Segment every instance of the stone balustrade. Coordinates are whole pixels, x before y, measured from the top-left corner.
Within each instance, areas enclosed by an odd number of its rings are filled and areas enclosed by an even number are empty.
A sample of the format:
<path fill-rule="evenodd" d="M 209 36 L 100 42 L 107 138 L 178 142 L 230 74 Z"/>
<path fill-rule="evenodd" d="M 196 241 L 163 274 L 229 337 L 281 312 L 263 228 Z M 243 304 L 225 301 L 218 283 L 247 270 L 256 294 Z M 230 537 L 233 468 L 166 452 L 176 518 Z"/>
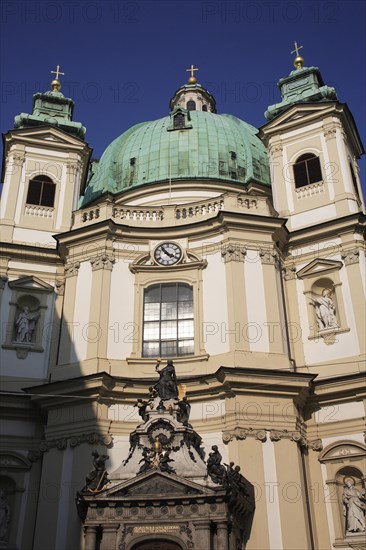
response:
<path fill-rule="evenodd" d="M 49 219 L 52 219 L 54 214 L 54 208 L 52 207 L 48 207 L 40 205 L 36 205 L 26 204 L 25 207 L 25 215 L 30 216 Z"/>
<path fill-rule="evenodd" d="M 192 223 L 215 216 L 221 211 L 246 213 L 272 216 L 266 197 L 255 196 L 237 193 L 226 193 L 215 198 L 177 205 L 167 205 L 159 207 L 149 206 L 117 205 L 109 201 L 75 212 L 74 228 L 81 227 L 108 219 L 112 219 L 115 223 L 133 226 L 181 225 Z"/>

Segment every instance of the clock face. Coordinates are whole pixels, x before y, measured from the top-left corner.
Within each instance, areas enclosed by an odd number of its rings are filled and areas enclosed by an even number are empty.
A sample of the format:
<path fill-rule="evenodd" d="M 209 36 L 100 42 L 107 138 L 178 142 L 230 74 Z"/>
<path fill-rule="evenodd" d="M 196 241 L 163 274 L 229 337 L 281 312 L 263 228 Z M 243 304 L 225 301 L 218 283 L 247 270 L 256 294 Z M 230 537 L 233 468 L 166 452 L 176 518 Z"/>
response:
<path fill-rule="evenodd" d="M 154 254 L 155 261 L 160 264 L 164 266 L 168 266 L 173 265 L 179 262 L 182 258 L 182 250 L 178 244 L 171 242 L 167 242 L 161 244 L 155 249 Z"/>

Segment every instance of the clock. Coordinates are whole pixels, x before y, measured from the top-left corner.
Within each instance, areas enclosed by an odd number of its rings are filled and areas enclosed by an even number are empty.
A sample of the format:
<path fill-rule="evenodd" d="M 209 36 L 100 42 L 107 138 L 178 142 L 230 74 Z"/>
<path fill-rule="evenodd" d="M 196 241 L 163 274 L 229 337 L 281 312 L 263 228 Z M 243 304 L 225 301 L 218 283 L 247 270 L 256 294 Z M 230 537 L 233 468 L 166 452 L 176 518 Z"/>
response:
<path fill-rule="evenodd" d="M 169 266 L 177 264 L 181 260 L 183 255 L 182 250 L 180 246 L 173 242 L 166 242 L 157 246 L 154 251 L 154 258 L 157 263 L 164 266 Z"/>

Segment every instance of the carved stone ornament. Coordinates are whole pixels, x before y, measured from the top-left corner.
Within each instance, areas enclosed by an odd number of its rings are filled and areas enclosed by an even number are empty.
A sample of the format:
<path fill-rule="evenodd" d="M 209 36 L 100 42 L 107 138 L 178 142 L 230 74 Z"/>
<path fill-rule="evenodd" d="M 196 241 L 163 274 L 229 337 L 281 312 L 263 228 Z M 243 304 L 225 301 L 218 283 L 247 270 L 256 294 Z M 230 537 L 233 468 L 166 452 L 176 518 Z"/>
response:
<path fill-rule="evenodd" d="M 56 280 L 55 285 L 55 291 L 57 295 L 64 295 L 65 285 L 65 281 L 63 280 Z"/>
<path fill-rule="evenodd" d="M 293 265 L 289 265 L 291 266 L 284 267 L 283 270 L 284 277 L 286 281 L 288 280 L 292 280 L 296 279 L 296 267 Z"/>
<path fill-rule="evenodd" d="M 103 254 L 103 255 L 92 258 L 91 258 L 90 262 L 92 267 L 92 271 L 98 270 L 101 269 L 105 269 L 111 271 L 112 271 L 115 260 L 114 255 Z"/>
<path fill-rule="evenodd" d="M 315 451 L 319 452 L 323 450 L 323 445 L 321 439 L 317 439 L 314 441 L 309 443 L 309 447 L 314 451 Z"/>
<path fill-rule="evenodd" d="M 274 250 L 270 249 L 260 248 L 259 253 L 259 255 L 261 259 L 262 264 L 266 264 L 275 265 L 278 261 L 278 255 Z"/>
<path fill-rule="evenodd" d="M 345 265 L 358 264 L 359 262 L 359 255 L 360 253 L 358 249 L 354 249 L 352 250 L 346 250 L 342 251 L 341 256 L 345 264 Z"/>
<path fill-rule="evenodd" d="M 333 124 L 327 124 L 323 126 L 323 130 L 324 136 L 326 140 L 327 141 L 336 137 L 337 128 L 335 124 L 331 123 Z"/>
<path fill-rule="evenodd" d="M 224 263 L 226 263 L 231 261 L 235 261 L 239 262 L 244 260 L 247 250 L 244 246 L 241 246 L 237 244 L 228 244 L 222 248 L 221 253 Z"/>
<path fill-rule="evenodd" d="M 255 430 L 252 428 L 235 428 L 234 430 L 230 431 L 223 432 L 223 442 L 227 444 L 235 438 L 240 440 L 244 440 L 248 437 L 253 437 L 258 440 L 264 442 L 267 440 L 266 430 Z"/>
<path fill-rule="evenodd" d="M 299 443 L 300 446 L 307 447 L 307 441 L 305 436 L 299 431 L 295 431 L 291 432 L 285 429 L 283 430 L 271 430 L 270 433 L 270 437 L 271 441 L 279 441 L 283 439 L 288 439 L 296 443 Z"/>
<path fill-rule="evenodd" d="M 89 434 L 83 434 L 66 438 L 66 437 L 48 441 L 44 440 L 38 444 L 38 449 L 31 450 L 28 454 L 28 458 L 31 462 L 35 462 L 42 457 L 43 453 L 48 452 L 52 448 L 56 448 L 59 450 L 64 450 L 68 446 L 73 449 L 83 443 L 87 443 L 91 445 L 96 445 L 101 444 L 107 447 L 111 446 L 113 442 L 113 438 L 110 434 L 104 435 L 96 433 L 91 433 Z"/>
<path fill-rule="evenodd" d="M 78 271 L 80 267 L 80 262 L 67 262 L 67 263 L 65 266 L 65 277 L 69 277 L 76 276 L 78 275 Z"/>
<path fill-rule="evenodd" d="M 283 148 L 282 143 L 280 142 L 279 142 L 272 144 L 269 148 L 270 154 L 273 158 L 280 157 L 282 156 Z"/>

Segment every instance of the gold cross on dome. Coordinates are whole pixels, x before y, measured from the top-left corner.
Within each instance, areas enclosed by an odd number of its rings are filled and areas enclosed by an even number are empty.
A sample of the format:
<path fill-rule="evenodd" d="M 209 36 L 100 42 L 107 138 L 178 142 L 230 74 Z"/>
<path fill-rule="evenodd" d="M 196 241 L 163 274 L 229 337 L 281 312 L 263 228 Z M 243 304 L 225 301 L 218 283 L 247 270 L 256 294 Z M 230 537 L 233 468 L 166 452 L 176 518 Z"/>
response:
<path fill-rule="evenodd" d="M 50 71 L 50 72 L 55 74 L 57 76 L 55 77 L 58 81 L 59 78 L 59 75 L 63 75 L 66 73 L 60 72 L 60 65 L 57 65 L 56 71 Z"/>
<path fill-rule="evenodd" d="M 291 50 L 291 54 L 296 53 L 296 56 L 299 56 L 299 50 L 304 47 L 302 46 L 303 45 L 299 46 L 298 46 L 297 42 L 295 40 L 294 44 L 295 48 L 292 52 Z"/>
<path fill-rule="evenodd" d="M 194 77 L 194 72 L 199 70 L 198 68 L 194 68 L 194 67 L 193 63 L 189 69 L 186 69 L 186 72 L 191 72 L 191 77 Z"/>

